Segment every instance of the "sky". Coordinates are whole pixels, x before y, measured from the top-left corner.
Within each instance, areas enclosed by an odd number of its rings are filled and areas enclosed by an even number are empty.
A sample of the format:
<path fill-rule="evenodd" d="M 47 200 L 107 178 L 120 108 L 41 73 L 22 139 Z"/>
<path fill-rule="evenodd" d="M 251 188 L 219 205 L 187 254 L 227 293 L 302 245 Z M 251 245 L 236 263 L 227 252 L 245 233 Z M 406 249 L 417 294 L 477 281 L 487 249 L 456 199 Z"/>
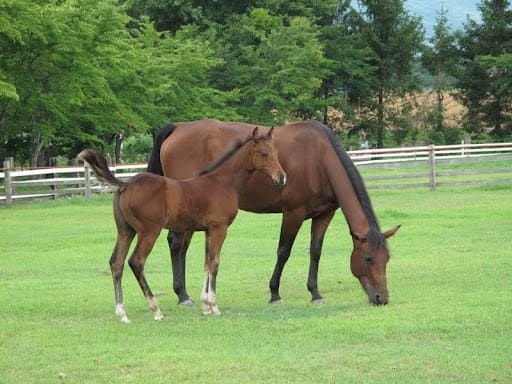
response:
<path fill-rule="evenodd" d="M 428 37 L 432 36 L 433 27 L 436 23 L 436 19 L 442 3 L 447 11 L 447 15 L 452 32 L 458 29 L 462 29 L 463 25 L 466 21 L 468 16 L 472 19 L 478 21 L 480 18 L 480 14 L 477 6 L 481 2 L 476 0 L 405 0 L 405 8 L 410 11 L 413 15 L 422 17 L 426 32 L 426 36 Z"/>

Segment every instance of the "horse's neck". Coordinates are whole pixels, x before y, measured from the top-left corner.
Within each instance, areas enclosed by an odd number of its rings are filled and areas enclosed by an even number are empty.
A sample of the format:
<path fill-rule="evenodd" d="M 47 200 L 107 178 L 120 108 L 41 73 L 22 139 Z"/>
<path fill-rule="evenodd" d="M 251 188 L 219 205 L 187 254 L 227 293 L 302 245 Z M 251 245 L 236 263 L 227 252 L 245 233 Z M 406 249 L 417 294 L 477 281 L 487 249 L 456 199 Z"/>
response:
<path fill-rule="evenodd" d="M 367 233 L 370 226 L 364 210 L 358 197 L 351 181 L 345 169 L 338 158 L 335 156 L 332 158 L 327 160 L 329 164 L 326 164 L 327 171 L 330 182 L 339 205 L 342 210 L 351 231 L 355 233 Z"/>

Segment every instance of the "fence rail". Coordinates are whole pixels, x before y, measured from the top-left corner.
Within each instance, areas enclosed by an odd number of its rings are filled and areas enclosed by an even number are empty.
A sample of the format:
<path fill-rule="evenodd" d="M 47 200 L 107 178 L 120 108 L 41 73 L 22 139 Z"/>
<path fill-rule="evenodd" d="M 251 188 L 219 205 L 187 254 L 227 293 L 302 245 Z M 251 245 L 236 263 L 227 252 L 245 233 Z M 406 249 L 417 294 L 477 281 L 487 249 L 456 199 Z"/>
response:
<path fill-rule="evenodd" d="M 452 186 L 512 183 L 512 143 L 499 143 L 497 144 L 486 144 L 435 146 L 349 151 L 349 154 L 361 172 L 369 189 L 399 188 L 416 188 L 421 187 L 434 189 L 438 187 Z M 108 187 L 99 183 L 86 167 L 80 166 L 20 169 L 12 167 L 12 159 L 4 161 L 4 166 L 0 171 L 0 204 L 9 206 L 18 201 L 29 199 L 46 198 L 56 199 L 65 195 L 80 194 L 90 197 L 92 193 L 99 193 L 111 191 Z M 122 164 L 109 167 L 119 179 L 127 179 L 136 174 L 145 170 L 147 164 Z M 498 166 L 472 166 L 468 169 L 469 163 L 496 164 Z"/>

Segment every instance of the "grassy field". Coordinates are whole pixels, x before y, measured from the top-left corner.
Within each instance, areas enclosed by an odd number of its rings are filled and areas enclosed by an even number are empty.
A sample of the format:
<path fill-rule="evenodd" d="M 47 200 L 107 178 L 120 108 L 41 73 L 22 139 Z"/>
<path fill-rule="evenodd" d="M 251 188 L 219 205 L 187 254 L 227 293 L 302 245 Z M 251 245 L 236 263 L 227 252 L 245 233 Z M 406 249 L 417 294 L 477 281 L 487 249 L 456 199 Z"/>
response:
<path fill-rule="evenodd" d="M 125 304 L 132 324 L 126 325 L 115 319 L 112 281 L 107 264 L 115 239 L 110 196 L 101 196 L 88 201 L 78 198 L 0 209 L 0 383 L 414 383 L 511 383 L 512 375 L 512 186 L 446 189 L 369 192 L 383 229 L 402 223 L 402 228 L 390 242 L 392 257 L 388 267 L 389 306 L 372 307 L 349 268 L 350 240 L 342 214 L 338 214 L 327 233 L 318 284 L 328 303 L 317 306 L 310 304 L 306 284 L 308 259 L 309 222 L 302 229 L 282 278 L 283 305 L 269 306 L 268 282 L 274 263 L 281 216 L 241 213 L 231 228 L 223 250 L 218 282 L 219 317 L 202 317 L 200 307 L 179 307 L 171 288 L 171 272 L 165 236 L 161 236 L 147 264 L 147 276 L 166 318 L 161 322 L 154 322 L 129 268 L 124 276 Z M 198 300 L 202 282 L 203 234 L 197 234 L 190 249 L 187 276 L 190 293 Z"/>

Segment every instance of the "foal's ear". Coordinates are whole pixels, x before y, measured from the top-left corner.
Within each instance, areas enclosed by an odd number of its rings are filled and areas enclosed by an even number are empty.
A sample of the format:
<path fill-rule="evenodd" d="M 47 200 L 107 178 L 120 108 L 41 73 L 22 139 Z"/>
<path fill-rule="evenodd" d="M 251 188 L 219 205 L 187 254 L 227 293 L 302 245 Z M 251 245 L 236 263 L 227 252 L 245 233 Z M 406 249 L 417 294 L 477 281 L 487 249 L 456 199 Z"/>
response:
<path fill-rule="evenodd" d="M 383 233 L 383 235 L 386 239 L 392 236 L 400 229 L 401 225 L 397 225 L 397 226 Z"/>
<path fill-rule="evenodd" d="M 272 138 L 273 133 L 274 129 L 273 125 L 268 132 L 267 136 L 270 138 Z"/>
<path fill-rule="evenodd" d="M 258 132 L 258 127 L 255 127 L 252 133 L 252 139 L 256 141 L 257 141 L 259 137 Z"/>

